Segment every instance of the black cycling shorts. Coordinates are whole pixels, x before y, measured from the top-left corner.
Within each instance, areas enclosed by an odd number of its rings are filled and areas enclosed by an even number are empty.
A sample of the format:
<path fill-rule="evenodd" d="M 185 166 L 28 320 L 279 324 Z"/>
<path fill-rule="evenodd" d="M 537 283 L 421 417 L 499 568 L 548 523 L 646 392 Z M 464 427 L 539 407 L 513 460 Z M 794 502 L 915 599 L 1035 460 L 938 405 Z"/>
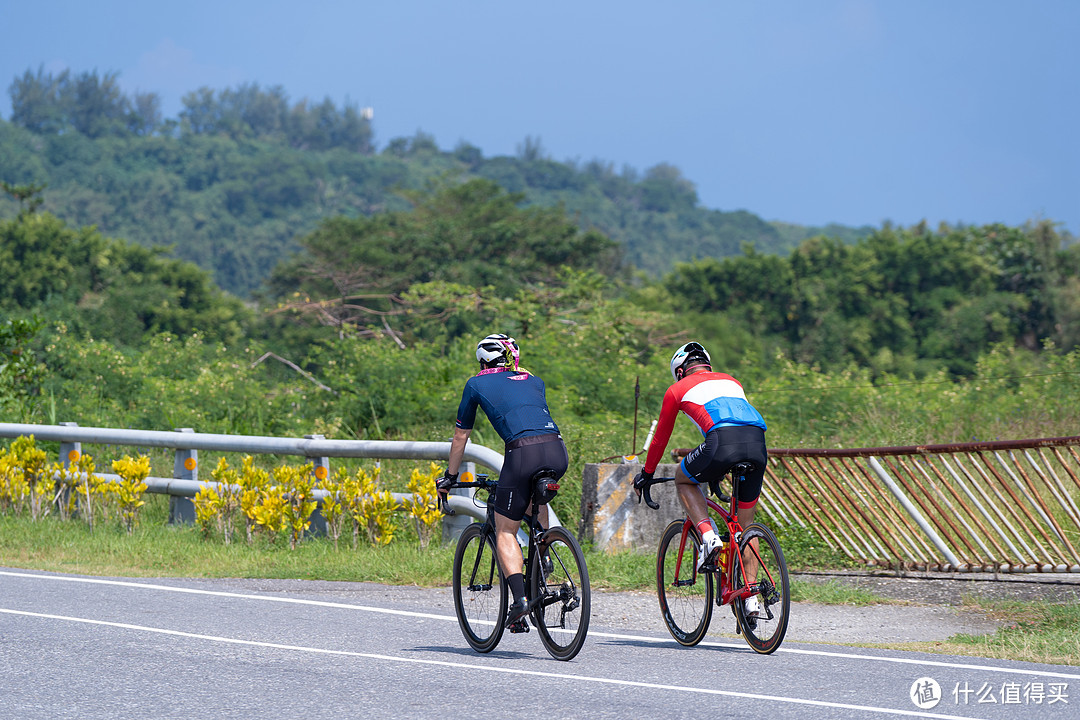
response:
<path fill-rule="evenodd" d="M 569 459 L 566 447 L 560 436 L 556 434 L 548 436 L 536 436 L 546 438 L 541 441 L 516 447 L 508 446 L 505 452 L 503 465 L 492 501 L 495 511 L 512 520 L 521 521 L 530 507 L 533 492 L 532 479 L 536 472 L 543 469 L 553 470 L 560 479 L 568 468 Z"/>
<path fill-rule="evenodd" d="M 754 467 L 739 486 L 739 503 L 744 504 L 754 504 L 760 493 L 768 456 L 766 447 L 764 430 L 755 426 L 720 426 L 709 431 L 700 445 L 689 453 L 680 464 L 682 472 L 699 483 L 706 483 L 715 478 L 722 477 L 735 464 L 745 461 L 750 462 Z"/>

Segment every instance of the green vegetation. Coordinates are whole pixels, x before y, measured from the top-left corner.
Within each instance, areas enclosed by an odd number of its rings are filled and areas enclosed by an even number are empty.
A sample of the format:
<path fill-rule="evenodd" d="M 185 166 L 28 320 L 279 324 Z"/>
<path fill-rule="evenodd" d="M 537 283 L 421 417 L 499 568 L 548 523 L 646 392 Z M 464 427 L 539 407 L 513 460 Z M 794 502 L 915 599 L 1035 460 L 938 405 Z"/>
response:
<path fill-rule="evenodd" d="M 791 601 L 796 602 L 803 602 L 834 605 L 844 605 L 863 606 L 887 603 L 892 601 L 868 591 L 852 587 L 843 583 L 832 580 L 823 583 L 797 580 L 791 580 Z"/>
<path fill-rule="evenodd" d="M 453 545 L 435 541 L 422 551 L 414 526 L 404 522 L 404 514 L 398 513 L 398 537 L 387 545 L 361 538 L 354 548 L 344 537 L 337 548 L 329 537 L 311 537 L 291 548 L 285 531 L 273 539 L 265 533 L 255 533 L 250 541 L 224 544 L 218 535 L 209 538 L 199 526 L 168 526 L 168 497 L 146 494 L 137 532 L 128 535 L 117 517 L 92 529 L 85 521 L 61 521 L 53 515 L 35 521 L 27 514 L 0 513 L 0 549 L 6 565 L 52 571 L 129 577 L 194 577 L 289 578 L 413 584 L 426 587 L 443 587 L 451 582 Z M 593 588 L 652 592 L 655 585 L 655 558 L 653 553 L 626 552 L 610 553 L 586 547 L 585 552 Z M 889 601 L 835 582 L 820 583 L 796 581 L 791 584 L 793 601 L 862 605 Z"/>
<path fill-rule="evenodd" d="M 303 542 L 291 551 L 287 540 L 258 537 L 251 543 L 238 542 L 227 545 L 204 540 L 196 527 L 167 526 L 168 498 L 150 495 L 138 531 L 129 537 L 116 523 L 90 530 L 86 523 L 60 521 L 52 517 L 34 523 L 26 516 L 0 515 L 0 549 L 6 565 L 50 571 L 121 577 L 196 577 L 285 578 L 380 582 L 393 584 L 448 585 L 453 548 L 436 543 L 421 552 L 419 543 L 403 541 L 377 547 L 365 542 L 354 549 L 344 546 L 338 551 L 328 539 Z"/>
<path fill-rule="evenodd" d="M 0 124 L 0 397 L 6 420 L 276 436 L 446 441 L 464 382 L 475 369 L 475 341 L 492 331 L 517 337 L 525 367 L 542 377 L 571 454 L 571 466 L 553 506 L 566 525 L 576 525 L 583 464 L 638 451 L 648 428 L 667 384 L 671 348 L 693 337 L 711 349 L 716 367 L 736 375 L 767 420 L 772 447 L 850 447 L 1074 435 L 1080 415 L 1080 248 L 1049 220 L 1018 227 L 804 228 L 699 207 L 692 183 L 663 163 L 640 174 L 601 163 L 555 163 L 528 137 L 516 157 L 486 158 L 468 143 L 444 153 L 428 135 L 392 139 L 376 153 L 370 119 L 358 108 L 290 101 L 280 88 L 201 89 L 187 96 L 179 120 L 162 120 L 153 93 L 123 96 L 113 75 L 35 73 L 12 83 L 13 116 Z M 436 543 L 423 552 L 414 525 L 402 521 L 388 546 L 335 550 L 331 542 L 210 542 L 221 510 L 236 499 L 206 495 L 200 528 L 166 528 L 163 500 L 151 497 L 132 532 L 21 516 L 0 518 L 0 550 L 8 564 L 87 573 L 312 578 L 444 584 L 450 567 L 449 550 Z M 646 589 L 652 584 L 650 553 L 588 553 L 597 587 Z M 798 526 L 776 528 L 793 568 L 833 568 L 851 565 Z M 1075 617 L 1048 610 L 1000 634 L 1003 648 L 1051 635 Z M 381 479 L 387 490 L 406 492 L 413 466 L 386 462 Z M 700 435 L 680 419 L 669 447 L 692 447 Z M 481 420 L 473 442 L 499 449 L 494 431 Z M 86 448 L 109 470 L 117 449 Z M 169 466 L 171 456 L 150 452 L 153 467 Z M 820 588 L 798 588 L 799 597 L 824 597 Z M 1056 643 L 1047 657 L 1077 657 Z M 843 592 L 831 602 L 870 602 Z M 223 459 L 209 453 L 200 458 L 204 469 Z M 356 462 L 332 466 L 355 474 Z"/>
<path fill-rule="evenodd" d="M 700 316 L 699 324 L 719 314 L 731 324 L 726 330 L 740 339 L 739 352 L 767 359 L 778 351 L 800 363 L 831 368 L 854 366 L 868 369 L 875 375 L 926 375 L 942 369 L 954 375 L 970 375 L 985 349 L 997 343 L 1037 350 L 1044 341 L 1069 350 L 1080 340 L 1076 327 L 1080 246 L 1066 246 L 1052 224 L 1043 222 L 1026 228 L 998 226 L 943 228 L 934 233 L 922 226 L 909 229 L 884 228 L 851 245 L 820 237 L 806 240 L 787 258 L 759 254 L 749 248 L 743 257 L 704 260 L 678 266 L 666 283 L 673 305 Z"/>
<path fill-rule="evenodd" d="M 951 229 L 941 233 L 887 228 L 852 246 L 812 239 L 787 258 L 757 254 L 680 266 L 662 283 L 627 284 L 609 275 L 617 260 L 611 242 L 594 231 L 581 231 L 556 210 L 520 206 L 516 197 L 484 180 L 440 184 L 414 197 L 414 209 L 364 218 L 329 220 L 301 242 L 301 254 L 282 261 L 260 305 L 244 305 L 216 288 L 205 271 L 86 228 L 75 230 L 35 205 L 40 193 L 34 186 L 5 186 L 23 209 L 0 223 L 1 312 L 9 319 L 0 346 L 12 360 L 0 373 L 0 399 L 16 419 L 29 422 L 75 421 L 83 425 L 265 435 L 446 440 L 463 384 L 473 368 L 475 339 L 497 329 L 519 338 L 525 366 L 546 380 L 550 405 L 571 449 L 572 465 L 555 509 L 568 523 L 578 516 L 582 465 L 640 449 L 632 447 L 635 382 L 641 382 L 638 423 L 642 440 L 667 384 L 670 347 L 693 336 L 712 350 L 716 367 L 736 374 L 768 421 L 772 447 L 893 445 L 1074 434 L 1080 405 L 1080 355 L 1071 336 L 1078 254 L 1052 227 Z M 997 328 L 966 342 L 946 342 L 941 327 L 960 340 L 967 325 L 952 322 L 959 315 L 982 318 L 983 328 Z M 693 447 L 697 431 L 680 420 L 671 446 Z M 498 449 L 498 437 L 481 421 L 473 441 Z M 763 290 L 760 277 L 784 280 Z"/>
<path fill-rule="evenodd" d="M 432 179 L 486 179 L 537 207 L 562 208 L 581 229 L 601 231 L 624 249 L 627 260 L 657 278 L 678 260 L 735 255 L 747 243 L 764 252 L 786 252 L 819 231 L 846 240 L 863 236 L 870 228 L 808 228 L 768 223 L 746 211 L 723 212 L 699 207 L 695 187 L 676 168 L 662 163 L 641 173 L 598 160 L 557 162 L 546 155 L 539 139 L 525 138 L 516 156 L 485 158 L 479 148 L 464 142 L 446 152 L 426 133 L 391 139 L 376 153 L 372 120 L 362 107 L 336 105 L 329 99 L 291 101 L 283 88 L 245 84 L 221 91 L 203 87 L 185 95 L 178 119 L 163 119 L 158 96 L 152 92 L 123 94 L 116 73 L 49 73 L 39 68 L 14 79 L 8 89 L 13 109 L 10 121 L 0 120 L 0 156 L 5 157 L 3 181 L 49 186 L 42 208 L 78 226 L 93 226 L 106 235 L 125 238 L 147 248 L 169 247 L 175 257 L 208 269 L 221 287 L 241 297 L 258 290 L 282 258 L 298 248 L 297 239 L 315 231 L 322 221 L 340 217 L 357 218 L 410 207 L 400 190 L 422 190 Z"/>
<path fill-rule="evenodd" d="M 1008 623 L 989 635 L 957 635 L 946 641 L 930 643 L 907 643 L 888 646 L 898 649 L 1011 660 L 1029 662 L 1080 666 L 1080 637 L 1075 630 L 1080 624 L 1080 606 L 1074 603 L 1064 603 L 974 600 L 969 603 L 975 609 Z"/>

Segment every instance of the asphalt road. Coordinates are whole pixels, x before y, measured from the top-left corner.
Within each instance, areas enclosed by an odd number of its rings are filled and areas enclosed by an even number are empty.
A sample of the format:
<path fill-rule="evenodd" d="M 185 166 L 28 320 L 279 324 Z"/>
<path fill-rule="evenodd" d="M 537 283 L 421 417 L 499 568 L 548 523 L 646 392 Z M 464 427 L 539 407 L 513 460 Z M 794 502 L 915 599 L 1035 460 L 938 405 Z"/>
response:
<path fill-rule="evenodd" d="M 0 718 L 199 718 L 340 717 L 457 718 L 523 716 L 549 718 L 874 718 L 887 716 L 1005 718 L 1022 711 L 1026 717 L 1080 718 L 1080 668 L 866 649 L 806 642 L 795 624 L 817 612 L 810 606 L 794 605 L 792 638 L 773 656 L 758 656 L 730 632 L 731 614 L 719 608 L 713 619 L 716 633 L 695 649 L 678 647 L 655 620 L 655 600 L 646 594 L 596 593 L 589 638 L 579 656 L 567 664 L 550 659 L 535 633 L 505 636 L 497 649 L 486 656 L 473 653 L 461 636 L 446 591 L 362 584 L 283 581 L 107 579 L 0 569 Z M 923 710 L 911 699 L 911 691 L 935 687 L 921 677 L 936 681 L 938 704 Z M 899 617 L 878 623 L 878 627 L 914 621 Z"/>

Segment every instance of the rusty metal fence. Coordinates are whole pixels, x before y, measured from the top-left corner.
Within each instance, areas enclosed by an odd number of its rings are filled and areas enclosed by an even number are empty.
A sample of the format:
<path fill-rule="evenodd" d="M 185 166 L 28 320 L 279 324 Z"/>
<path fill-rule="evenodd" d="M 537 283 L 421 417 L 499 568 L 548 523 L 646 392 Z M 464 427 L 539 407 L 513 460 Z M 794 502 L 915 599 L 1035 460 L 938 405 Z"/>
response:
<path fill-rule="evenodd" d="M 1080 436 L 1031 440 L 857 449 L 772 449 L 759 506 L 774 524 L 800 524 L 816 534 L 830 547 L 859 562 L 893 568 L 972 572 L 1080 572 L 1080 508 Z"/>

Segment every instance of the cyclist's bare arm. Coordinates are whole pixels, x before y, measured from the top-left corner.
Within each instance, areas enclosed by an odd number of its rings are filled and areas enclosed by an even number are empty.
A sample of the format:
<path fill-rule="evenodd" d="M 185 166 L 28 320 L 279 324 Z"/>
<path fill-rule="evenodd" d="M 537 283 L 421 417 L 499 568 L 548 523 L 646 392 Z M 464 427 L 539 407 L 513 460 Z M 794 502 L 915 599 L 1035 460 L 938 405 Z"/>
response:
<path fill-rule="evenodd" d="M 471 429 L 456 428 L 451 443 L 451 447 L 448 459 L 448 463 L 447 472 L 451 475 L 457 475 L 459 471 L 463 456 L 465 447 L 471 433 Z"/>

